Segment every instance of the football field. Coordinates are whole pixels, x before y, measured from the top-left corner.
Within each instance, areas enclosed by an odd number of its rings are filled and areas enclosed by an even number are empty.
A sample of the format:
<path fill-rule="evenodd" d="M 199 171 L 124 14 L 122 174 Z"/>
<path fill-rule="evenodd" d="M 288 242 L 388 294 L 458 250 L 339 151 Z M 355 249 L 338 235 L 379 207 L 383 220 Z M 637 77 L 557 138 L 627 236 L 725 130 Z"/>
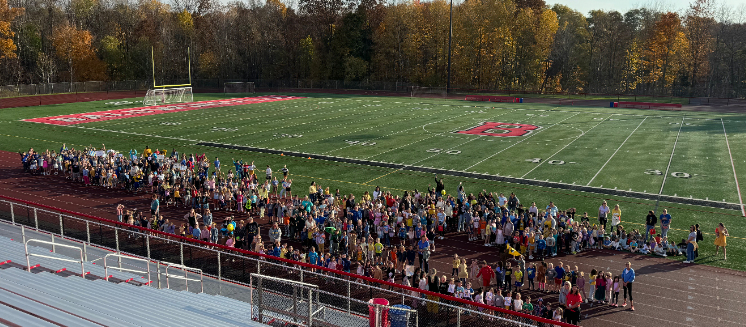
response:
<path fill-rule="evenodd" d="M 646 193 L 741 204 L 736 178 L 746 176 L 746 156 L 739 150 L 746 146 L 746 119 L 733 114 L 727 114 L 612 108 L 599 108 L 510 103 L 494 103 L 418 98 L 306 95 L 306 97 L 283 101 L 231 106 L 70 125 L 71 128 L 103 130 L 124 135 L 145 135 L 195 143 L 203 142 L 356 159 L 365 161 L 450 170 Z"/>

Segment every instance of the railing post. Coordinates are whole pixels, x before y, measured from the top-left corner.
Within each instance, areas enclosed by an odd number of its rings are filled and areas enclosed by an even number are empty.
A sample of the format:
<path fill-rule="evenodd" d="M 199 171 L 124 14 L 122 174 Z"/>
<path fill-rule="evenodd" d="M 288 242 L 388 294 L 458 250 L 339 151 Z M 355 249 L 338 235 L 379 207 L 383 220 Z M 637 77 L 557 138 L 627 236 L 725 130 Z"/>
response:
<path fill-rule="evenodd" d="M 21 227 L 22 241 L 24 245 L 26 242 L 25 227 L 26 226 L 21 224 Z"/>
<path fill-rule="evenodd" d="M 87 242 L 90 243 L 91 241 L 90 226 L 89 221 L 86 221 L 86 230 Z"/>
<path fill-rule="evenodd" d="M 263 323 L 263 293 L 262 282 L 263 278 L 262 277 L 258 277 L 257 284 L 258 302 L 257 300 L 258 317 L 258 321 L 259 323 Z"/>
<path fill-rule="evenodd" d="M 50 233 L 51 237 L 52 247 L 52 252 L 56 253 L 56 247 L 54 243 L 55 239 L 55 237 L 53 233 Z"/>
<path fill-rule="evenodd" d="M 298 300 L 298 292 L 297 285 L 293 285 L 293 319 L 292 317 L 293 322 L 297 322 L 299 320 L 297 316 L 298 314 L 298 304 L 297 306 Z"/>
<path fill-rule="evenodd" d="M 14 225 L 15 223 L 15 219 L 13 203 L 10 203 L 10 208 L 11 220 Z"/>
<path fill-rule="evenodd" d="M 221 282 L 222 278 L 221 275 L 222 275 L 221 266 L 221 255 L 220 257 L 221 252 L 217 251 L 218 270 L 218 280 L 220 280 Z"/>
<path fill-rule="evenodd" d="M 350 282 L 348 279 L 347 284 L 347 314 L 350 314 L 351 306 L 351 289 Z"/>
<path fill-rule="evenodd" d="M 381 305 L 375 304 L 375 317 L 374 326 L 377 327 L 381 327 L 380 306 Z"/>
<path fill-rule="evenodd" d="M 157 282 L 157 288 L 160 289 L 162 288 L 161 282 L 160 265 L 158 262 L 155 262 L 156 266 Z"/>
<path fill-rule="evenodd" d="M 114 228 L 115 236 L 115 240 L 116 252 L 117 254 L 121 254 L 120 250 L 119 243 L 118 233 L 116 228 Z M 118 265 L 119 268 L 122 268 L 121 263 L 121 257 L 117 257 Z"/>
<path fill-rule="evenodd" d="M 183 246 L 183 242 L 180 241 L 180 263 L 183 267 L 184 263 L 184 259 Z"/>
<path fill-rule="evenodd" d="M 35 227 L 38 231 L 39 226 L 38 221 L 37 208 L 34 208 L 34 217 L 35 223 Z"/>
<path fill-rule="evenodd" d="M 60 230 L 60 235 L 63 236 L 64 236 L 64 234 L 63 219 L 62 214 L 59 214 Z"/>
<path fill-rule="evenodd" d="M 313 289 L 309 288 L 308 291 L 309 295 L 308 302 L 308 322 L 307 326 L 311 327 L 312 325 L 313 327 Z"/>
<path fill-rule="evenodd" d="M 304 271 L 301 269 L 299 269 L 300 273 L 300 282 L 304 282 Z"/>
<path fill-rule="evenodd" d="M 457 313 L 457 322 L 456 327 L 460 327 L 461 325 L 461 309 L 459 308 L 456 309 Z"/>
<path fill-rule="evenodd" d="M 147 235 L 146 238 L 146 244 L 147 258 L 150 259 L 151 259 L 150 242 L 150 235 Z"/>
<path fill-rule="evenodd" d="M 261 260 L 257 260 L 257 274 L 261 274 Z"/>

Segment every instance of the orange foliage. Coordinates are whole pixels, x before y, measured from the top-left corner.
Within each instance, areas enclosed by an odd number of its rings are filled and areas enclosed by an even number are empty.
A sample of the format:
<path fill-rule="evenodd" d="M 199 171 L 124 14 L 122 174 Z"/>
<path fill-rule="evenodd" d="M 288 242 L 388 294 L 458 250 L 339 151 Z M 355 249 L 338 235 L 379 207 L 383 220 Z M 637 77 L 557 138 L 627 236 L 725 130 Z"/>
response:
<path fill-rule="evenodd" d="M 68 63 L 72 71 L 70 73 L 78 80 L 106 80 L 106 66 L 96 55 L 92 47 L 92 36 L 90 32 L 86 30 L 81 30 L 69 25 L 63 25 L 56 28 L 52 41 L 58 57 Z"/>

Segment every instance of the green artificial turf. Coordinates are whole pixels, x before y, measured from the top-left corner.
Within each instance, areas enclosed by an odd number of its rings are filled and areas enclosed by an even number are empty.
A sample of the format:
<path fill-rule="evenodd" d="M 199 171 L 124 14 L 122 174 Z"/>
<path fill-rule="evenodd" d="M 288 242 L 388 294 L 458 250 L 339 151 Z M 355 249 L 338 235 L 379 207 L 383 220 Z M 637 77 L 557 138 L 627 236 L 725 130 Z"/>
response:
<path fill-rule="evenodd" d="M 77 147 L 105 143 L 107 147 L 125 152 L 146 147 L 175 149 L 183 153 L 206 153 L 211 160 L 216 156 L 229 168 L 231 158 L 256 161 L 258 168 L 270 164 L 276 171 L 285 164 L 290 168 L 296 191 L 302 194 L 311 180 L 346 193 L 360 194 L 377 186 L 399 193 L 416 188 L 424 191 L 433 182 L 431 174 L 410 171 L 200 146 L 198 141 L 265 148 L 515 177 L 650 193 L 670 195 L 739 203 L 739 197 L 723 128 L 724 124 L 740 184 L 746 183 L 746 154 L 737 150 L 746 146 L 746 115 L 611 108 L 599 108 L 532 104 L 471 102 L 456 100 L 316 94 L 291 94 L 306 97 L 302 99 L 188 111 L 66 126 L 57 126 L 19 121 L 23 119 L 139 106 L 140 99 L 126 99 L 137 103 L 123 106 L 108 105 L 103 101 L 8 109 L 0 110 L 0 150 L 23 151 L 30 147 L 56 149 L 63 143 Z M 667 207 L 675 219 L 670 237 L 677 241 L 684 237 L 689 224 L 699 223 L 706 235 L 701 248 L 701 262 L 716 266 L 746 270 L 745 240 L 737 237 L 746 233 L 746 224 L 738 211 L 661 202 L 658 211 Z M 542 207 L 552 200 L 562 209 L 573 207 L 594 217 L 602 199 L 621 206 L 625 227 L 643 229 L 644 217 L 657 204 L 652 201 L 518 184 L 445 176 L 447 191 L 454 194 L 459 181 L 465 183 L 467 192 L 476 193 L 484 189 L 493 192 L 516 193 L 524 204 L 534 201 Z M 478 136 L 454 133 L 480 125 L 484 122 L 522 123 L 541 127 L 528 135 L 517 137 Z M 731 233 L 728 262 L 712 258 L 714 230 L 718 222 L 724 222 Z M 196 94 L 195 101 L 226 98 L 224 94 Z"/>

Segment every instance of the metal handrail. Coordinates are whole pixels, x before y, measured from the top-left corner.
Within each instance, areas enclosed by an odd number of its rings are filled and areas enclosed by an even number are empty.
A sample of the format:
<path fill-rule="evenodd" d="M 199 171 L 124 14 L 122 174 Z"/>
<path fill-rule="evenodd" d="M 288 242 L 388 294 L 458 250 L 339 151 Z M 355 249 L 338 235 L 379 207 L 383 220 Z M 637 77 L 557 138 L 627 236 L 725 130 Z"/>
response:
<path fill-rule="evenodd" d="M 120 254 L 111 253 L 104 256 L 103 260 L 104 262 L 105 275 L 105 279 L 107 282 L 109 278 L 108 269 L 110 268 L 107 264 L 107 257 L 115 257 L 128 259 L 138 261 L 145 262 L 146 264 L 147 270 L 145 271 L 130 269 L 118 267 L 111 267 L 111 269 L 116 269 L 120 271 L 124 271 L 136 273 L 147 273 L 148 279 L 148 283 L 152 282 L 151 281 L 150 261 L 145 259 L 138 258 Z"/>
<path fill-rule="evenodd" d="M 26 256 L 27 264 L 27 271 L 31 273 L 30 256 L 35 256 L 63 261 L 67 262 L 80 263 L 81 267 L 81 277 L 85 279 L 85 274 L 83 254 L 83 250 L 79 247 L 69 245 L 61 244 L 35 239 L 28 239 L 24 244 Z M 45 244 L 49 244 L 55 246 L 59 246 L 68 248 L 77 249 L 80 251 L 80 260 L 76 260 L 60 258 L 56 257 L 37 254 L 29 253 L 28 246 L 29 242 L 36 242 Z"/>
<path fill-rule="evenodd" d="M 171 289 L 170 288 L 169 277 L 185 280 L 186 287 L 186 291 L 188 291 L 188 281 L 199 281 L 201 285 L 201 292 L 199 293 L 204 293 L 204 283 L 203 279 L 204 275 L 201 269 L 189 267 L 184 265 L 166 262 L 162 262 L 162 264 L 166 265 L 165 272 L 167 288 Z M 177 275 L 171 275 L 167 272 L 169 267 L 181 269 L 184 271 L 184 277 Z M 188 278 L 188 272 L 199 272 L 200 276 L 200 280 L 192 279 Z"/>

